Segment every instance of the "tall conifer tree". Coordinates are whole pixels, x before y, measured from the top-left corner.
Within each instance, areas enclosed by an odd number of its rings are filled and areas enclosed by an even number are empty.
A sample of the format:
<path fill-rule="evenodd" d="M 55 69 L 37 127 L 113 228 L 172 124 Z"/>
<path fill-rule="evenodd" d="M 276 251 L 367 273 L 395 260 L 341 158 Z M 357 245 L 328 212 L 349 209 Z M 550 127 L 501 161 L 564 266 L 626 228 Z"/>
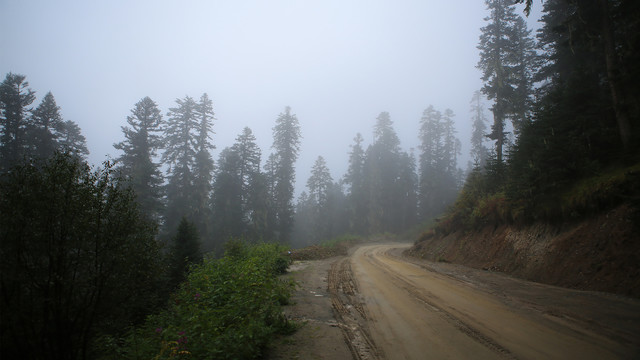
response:
<path fill-rule="evenodd" d="M 27 114 L 30 110 L 29 105 L 31 105 L 35 99 L 35 93 L 30 88 L 25 76 L 9 73 L 0 85 L 0 171 L 5 172 L 10 168 L 18 164 L 26 154 L 26 140 Z"/>
<path fill-rule="evenodd" d="M 55 99 L 52 93 L 48 92 L 36 109 L 32 111 L 32 114 L 28 128 L 29 142 L 31 149 L 31 153 L 36 156 L 43 159 L 50 157 L 59 146 L 58 141 L 61 134 L 64 130 L 65 125 L 60 112 L 60 108 L 56 103 Z"/>
<path fill-rule="evenodd" d="M 273 130 L 273 146 L 274 152 L 273 165 L 273 196 L 276 225 L 276 232 L 278 240 L 284 243 L 288 243 L 290 239 L 290 234 L 293 224 L 293 217 L 294 213 L 293 200 L 295 177 L 295 163 L 297 159 L 300 146 L 300 126 L 296 115 L 291 113 L 291 107 L 286 107 L 284 112 L 279 115 Z"/>
<path fill-rule="evenodd" d="M 388 112 L 381 112 L 377 118 L 374 128 L 374 143 L 368 147 L 364 167 L 368 201 L 368 215 L 367 219 L 369 230 L 374 233 L 386 231 L 395 231 L 396 223 L 394 218 L 399 210 L 396 197 L 397 193 L 398 179 L 400 172 L 400 141 L 393 127 L 393 123 Z"/>
<path fill-rule="evenodd" d="M 195 115 L 197 126 L 195 142 L 195 158 L 193 166 L 193 172 L 194 192 L 192 197 L 193 205 L 193 211 L 192 220 L 198 230 L 200 237 L 206 239 L 209 235 L 210 230 L 209 225 L 211 218 L 211 213 L 209 205 L 209 200 L 211 196 L 214 166 L 214 162 L 209 150 L 216 149 L 211 141 L 211 137 L 214 118 L 214 114 L 212 102 L 206 93 L 201 96 L 200 100 L 195 108 Z"/>
<path fill-rule="evenodd" d="M 484 19 L 489 23 L 481 29 L 482 33 L 478 47 L 480 51 L 480 59 L 477 66 L 483 73 L 482 79 L 485 83 L 481 91 L 490 99 L 494 101 L 492 109 L 494 119 L 489 138 L 496 141 L 496 159 L 499 166 L 503 163 L 503 148 L 506 140 L 505 119 L 512 118 L 515 130 L 519 131 L 528 112 L 527 108 L 531 91 L 530 75 L 533 52 L 532 48 L 533 44 L 523 19 L 515 13 L 513 3 L 508 0 L 484 0 L 491 14 Z"/>
<path fill-rule="evenodd" d="M 165 213 L 165 232 L 170 233 L 174 231 L 182 217 L 186 216 L 188 221 L 193 218 L 194 210 L 193 193 L 194 195 L 194 164 L 197 151 L 195 145 L 200 125 L 196 114 L 198 105 L 193 98 L 186 95 L 185 99 L 176 99 L 177 106 L 169 109 L 163 135 L 165 150 L 162 157 L 163 162 L 168 166 L 168 183 L 166 189 L 167 203 Z"/>
<path fill-rule="evenodd" d="M 65 120 L 59 139 L 59 145 L 63 152 L 69 152 L 73 156 L 84 161 L 89 153 L 86 143 L 86 139 L 84 135 L 82 135 L 80 127 L 72 120 Z"/>
<path fill-rule="evenodd" d="M 364 173 L 365 151 L 362 145 L 364 139 L 359 132 L 354 139 L 354 143 L 351 147 L 351 151 L 349 154 L 349 162 L 347 172 L 344 177 L 344 182 L 348 187 L 347 201 L 349 212 L 349 229 L 356 234 L 365 234 L 367 231 L 367 206 L 368 198 L 366 193 Z"/>
<path fill-rule="evenodd" d="M 162 187 L 163 179 L 159 164 L 153 160 L 161 146 L 160 136 L 162 123 L 162 115 L 155 102 L 148 96 L 136 103 L 127 119 L 128 126 L 123 126 L 122 130 L 125 137 L 124 141 L 114 144 L 114 148 L 124 152 L 117 160 L 119 168 L 130 183 L 143 213 L 152 220 L 158 221 L 162 208 Z"/>
<path fill-rule="evenodd" d="M 470 111 L 472 115 L 471 117 L 472 127 L 470 155 L 474 166 L 480 169 L 485 166 L 488 156 L 488 150 L 484 144 L 485 136 L 487 127 L 486 126 L 486 117 L 482 103 L 482 96 L 480 91 L 475 91 L 472 98 Z"/>

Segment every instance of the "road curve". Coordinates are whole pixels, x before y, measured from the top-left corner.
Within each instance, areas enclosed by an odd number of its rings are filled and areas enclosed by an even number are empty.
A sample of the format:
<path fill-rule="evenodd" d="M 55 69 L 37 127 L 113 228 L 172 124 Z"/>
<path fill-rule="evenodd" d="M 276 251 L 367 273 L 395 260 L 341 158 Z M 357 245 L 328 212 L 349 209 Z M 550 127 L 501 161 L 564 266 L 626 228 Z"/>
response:
<path fill-rule="evenodd" d="M 507 301 L 503 293 L 477 284 L 467 278 L 434 271 L 430 267 L 409 262 L 391 251 L 404 245 L 395 244 L 359 246 L 351 256 L 335 263 L 330 272 L 328 281 L 334 309 L 355 359 L 602 359 L 637 358 L 639 347 L 622 330 L 622 336 L 613 329 L 603 333 L 597 330 L 598 326 L 583 326 L 582 322 L 572 321 L 568 317 L 546 314 L 533 307 L 522 307 L 523 302 Z M 631 301 L 624 303 L 639 311 L 638 302 Z M 527 298 L 536 294 L 527 293 Z"/>

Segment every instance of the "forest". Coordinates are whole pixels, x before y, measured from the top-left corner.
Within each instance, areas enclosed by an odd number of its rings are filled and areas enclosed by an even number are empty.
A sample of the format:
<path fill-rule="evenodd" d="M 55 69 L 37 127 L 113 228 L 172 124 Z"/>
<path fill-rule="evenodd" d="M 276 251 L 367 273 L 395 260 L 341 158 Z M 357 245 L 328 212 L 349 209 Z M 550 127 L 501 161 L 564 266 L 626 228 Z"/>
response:
<path fill-rule="evenodd" d="M 87 163 L 87 142 L 76 122 L 64 119 L 51 91 L 36 105 L 36 94 L 23 74 L 8 73 L 0 85 L 0 277 L 2 357 L 69 359 L 97 357 L 119 348 L 121 358 L 137 358 L 136 335 L 149 347 L 140 353 L 166 358 L 178 356 L 186 340 L 168 346 L 167 339 L 181 338 L 179 325 L 196 334 L 205 323 L 187 323 L 184 303 L 199 309 L 201 293 L 216 299 L 218 306 L 239 301 L 230 294 L 237 293 L 262 301 L 256 308 L 261 317 L 245 320 L 257 340 L 250 349 L 209 348 L 190 343 L 191 350 L 253 359 L 273 332 L 288 331 L 288 324 L 278 317 L 277 305 L 286 302 L 288 286 L 272 281 L 282 270 L 282 253 L 347 234 L 365 236 L 386 233 L 446 232 L 462 228 L 470 230 L 488 224 L 574 221 L 626 200 L 640 208 L 639 172 L 640 60 L 640 4 L 633 1 L 605 0 L 527 2 L 527 8 L 543 6 L 542 26 L 534 35 L 510 0 L 485 0 L 488 13 L 477 44 L 483 87 L 469 96 L 469 115 L 428 106 L 414 124 L 420 147 L 403 150 L 390 113 L 380 109 L 367 147 L 362 133 L 356 133 L 346 157 L 347 172 L 335 180 L 322 154 L 318 154 L 303 192 L 295 199 L 296 167 L 304 131 L 293 108 L 287 107 L 273 120 L 271 153 L 265 156 L 248 126 L 214 159 L 216 114 L 209 95 L 178 97 L 164 115 L 156 102 L 147 96 L 134 103 L 120 138 L 112 140 L 117 156 L 95 167 Z M 454 117 L 468 118 L 472 126 L 470 164 L 460 164 L 461 148 Z M 220 337 L 206 340 L 225 347 L 224 336 L 240 336 L 235 321 L 219 321 Z M 214 294 L 203 283 L 215 274 L 219 283 L 234 283 L 234 292 Z M 244 271 L 263 276 L 243 283 L 232 274 Z M 250 285 L 261 281 L 268 289 L 257 294 Z M 153 320 L 174 325 L 155 328 Z M 208 322 L 215 316 L 201 309 Z"/>

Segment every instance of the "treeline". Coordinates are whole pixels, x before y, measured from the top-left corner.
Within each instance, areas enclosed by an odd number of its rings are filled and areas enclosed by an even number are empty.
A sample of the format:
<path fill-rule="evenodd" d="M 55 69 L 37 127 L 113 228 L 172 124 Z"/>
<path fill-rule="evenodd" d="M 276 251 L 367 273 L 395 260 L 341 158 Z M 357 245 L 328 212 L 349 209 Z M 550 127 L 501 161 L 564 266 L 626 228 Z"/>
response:
<path fill-rule="evenodd" d="M 289 243 L 293 219 L 293 208 L 292 204 L 295 176 L 294 165 L 298 155 L 300 140 L 300 127 L 296 116 L 288 107 L 277 117 L 273 132 L 273 152 L 266 163 L 263 171 L 261 167 L 261 153 L 251 129 L 246 128 L 238 136 L 234 145 L 221 151 L 216 167 L 210 151 L 215 148 L 211 137 L 215 120 L 212 102 L 204 93 L 198 101 L 188 96 L 182 99 L 177 99 L 175 107 L 170 108 L 165 119 L 154 101 L 147 97 L 138 102 L 127 119 L 129 126 L 122 128 L 126 140 L 113 145 L 123 153 L 116 161 L 121 172 L 129 181 L 145 214 L 161 226 L 161 237 L 170 238 L 175 232 L 179 222 L 184 219 L 193 225 L 206 250 L 220 253 L 225 242 L 233 238 L 241 238 Z"/>
<path fill-rule="evenodd" d="M 125 141 L 113 145 L 124 153 L 117 159 L 118 167 L 129 180 L 144 213 L 161 225 L 161 236 L 171 237 L 182 217 L 193 224 L 207 251 L 220 251 L 227 240 L 241 238 L 252 241 L 274 241 L 299 247 L 347 233 L 362 235 L 385 232 L 400 232 L 440 213 L 455 199 L 463 175 L 456 165 L 461 145 L 455 134 L 452 110 L 441 112 L 429 106 L 419 123 L 421 144 L 418 162 L 412 152 L 403 151 L 389 114 L 383 111 L 378 117 L 374 129 L 373 143 L 365 149 L 362 136 L 358 134 L 349 154 L 349 170 L 343 178 L 334 181 L 323 158 L 318 158 L 307 181 L 307 189 L 294 205 L 295 165 L 300 148 L 301 132 L 298 120 L 288 107 L 277 117 L 273 132 L 273 151 L 263 164 L 262 153 L 250 128 L 245 127 L 232 146 L 222 149 L 215 164 L 210 154 L 215 145 L 211 138 L 214 116 L 211 100 L 204 94 L 198 102 L 189 97 L 176 100 L 177 106 L 169 109 L 165 121 L 153 100 L 146 98 L 137 103 L 128 119 L 129 127 L 123 127 Z"/>
<path fill-rule="evenodd" d="M 346 233 L 362 235 L 386 232 L 398 233 L 437 215 L 455 199 L 464 175 L 457 165 L 461 142 L 456 138 L 452 111 L 447 109 L 443 113 L 430 106 L 416 122 L 420 140 L 417 160 L 413 150 L 403 151 L 388 112 L 381 112 L 376 121 L 371 144 L 365 148 L 363 136 L 357 134 L 348 156 L 348 173 L 334 181 L 322 157 L 318 158 L 307 181 L 307 191 L 294 203 L 295 166 L 301 142 L 300 124 L 288 106 L 277 118 L 273 130 L 273 151 L 263 163 L 262 153 L 250 128 L 245 127 L 232 146 L 222 149 L 216 162 L 210 153 L 215 147 L 213 101 L 204 93 L 198 100 L 188 96 L 177 100 L 164 116 L 156 103 L 147 96 L 136 103 L 122 130 L 124 139 L 113 146 L 121 153 L 115 160 L 115 168 L 132 189 L 141 211 L 147 219 L 157 224 L 160 238 L 172 243 L 182 220 L 193 226 L 204 250 L 221 253 L 223 244 L 230 239 L 241 238 L 257 241 L 275 241 L 296 246 L 319 242 Z M 3 133 L 7 140 L 2 142 L 4 170 L 21 159 L 36 158 L 47 159 L 56 150 L 68 149 L 81 158 L 87 154 L 86 146 L 77 126 L 63 121 L 52 94 L 48 93 L 36 110 L 28 108 L 35 96 L 22 76 L 9 74 L 3 84 L 15 99 L 3 99 L 4 108 L 15 109 L 16 116 L 5 110 Z M 67 128 L 76 129 L 76 137 L 64 136 Z M 19 129 L 14 135 L 9 130 L 13 128 Z"/>
<path fill-rule="evenodd" d="M 638 205 L 639 119 L 640 76 L 639 27 L 640 3 L 627 1 L 582 1 L 550 0 L 544 1 L 542 25 L 534 39 L 509 0 L 491 0 L 486 2 L 490 14 L 482 31 L 479 46 L 481 57 L 478 67 L 482 70 L 485 84 L 481 91 L 491 102 L 492 124 L 488 135 L 484 129 L 484 113 L 478 93 L 472 102 L 473 133 L 472 144 L 475 166 L 447 219 L 439 225 L 438 230 L 444 231 L 502 223 L 526 223 L 538 220 L 556 222 L 575 220 L 625 201 Z M 482 134 L 495 142 L 490 151 L 483 144 Z"/>
<path fill-rule="evenodd" d="M 367 235 L 387 232 L 398 233 L 405 231 L 441 213 L 456 197 L 463 180 L 463 173 L 456 163 L 461 149 L 460 141 L 456 138 L 452 111 L 448 109 L 443 113 L 429 106 L 418 123 L 420 144 L 417 160 L 412 150 L 408 152 L 402 150 L 389 113 L 383 112 L 378 116 L 374 127 L 372 143 L 365 148 L 362 134 L 357 134 L 349 152 L 347 173 L 337 181 L 333 180 L 324 158 L 318 157 L 313 167 L 304 192 L 297 201 L 294 238 L 299 246 L 307 245 L 348 233 L 360 235 Z"/>

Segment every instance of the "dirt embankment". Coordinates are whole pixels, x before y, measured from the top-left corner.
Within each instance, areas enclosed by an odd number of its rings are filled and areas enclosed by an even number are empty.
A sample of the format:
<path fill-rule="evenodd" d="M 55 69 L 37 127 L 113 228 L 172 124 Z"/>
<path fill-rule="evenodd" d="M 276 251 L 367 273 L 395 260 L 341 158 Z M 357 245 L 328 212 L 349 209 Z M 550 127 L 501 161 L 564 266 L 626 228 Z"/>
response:
<path fill-rule="evenodd" d="M 544 224 L 537 224 L 526 227 L 502 226 L 497 227 L 489 226 L 477 232 L 455 232 L 446 236 L 433 236 L 423 238 L 407 251 L 408 255 L 434 261 L 457 263 L 480 269 L 503 272 L 524 279 L 554 285 L 578 289 L 610 292 L 633 297 L 640 298 L 640 226 L 637 213 L 627 206 L 621 206 L 599 216 L 574 224 L 561 227 Z"/>

